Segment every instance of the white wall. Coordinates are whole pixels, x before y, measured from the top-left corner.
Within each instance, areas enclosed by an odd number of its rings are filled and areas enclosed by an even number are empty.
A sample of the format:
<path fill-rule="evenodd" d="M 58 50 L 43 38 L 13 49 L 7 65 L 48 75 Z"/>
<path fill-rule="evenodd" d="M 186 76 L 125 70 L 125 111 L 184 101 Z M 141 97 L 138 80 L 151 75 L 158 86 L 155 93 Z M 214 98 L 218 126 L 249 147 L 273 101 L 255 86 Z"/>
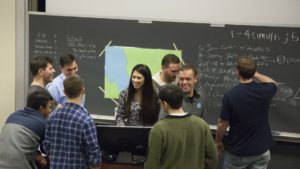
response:
<path fill-rule="evenodd" d="M 111 18 L 143 18 L 155 20 L 160 20 L 196 22 L 206 23 L 235 24 L 266 25 L 275 25 L 300 26 L 300 0 L 219 0 L 46 0 L 46 11 L 50 13 L 61 14 L 74 15 L 78 16 L 82 15 L 106 17 Z"/>
<path fill-rule="evenodd" d="M 15 0 L 0 0 L 0 20 L 1 24 L 0 33 L 0 52 L 1 50 L 0 59 L 0 77 L 1 81 L 0 84 L 0 130 L 8 115 L 12 113 L 15 109 L 15 11 L 16 13 L 15 6 Z"/>

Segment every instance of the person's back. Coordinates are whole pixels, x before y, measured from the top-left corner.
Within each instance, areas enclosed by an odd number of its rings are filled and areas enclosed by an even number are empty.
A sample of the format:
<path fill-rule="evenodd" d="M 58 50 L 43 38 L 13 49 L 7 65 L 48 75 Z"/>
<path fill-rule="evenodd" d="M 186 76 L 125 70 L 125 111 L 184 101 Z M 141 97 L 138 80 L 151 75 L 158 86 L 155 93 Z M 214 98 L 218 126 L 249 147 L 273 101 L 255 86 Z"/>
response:
<path fill-rule="evenodd" d="M 53 112 L 52 117 L 51 115 L 48 121 L 52 123 L 47 123 L 48 133 L 47 137 L 51 138 L 47 141 L 51 142 L 50 153 L 50 157 L 51 161 L 50 162 L 51 168 L 61 168 L 64 164 L 69 166 L 71 168 L 85 168 L 85 166 L 88 162 L 82 151 L 86 149 L 86 145 L 88 141 L 86 135 L 90 133 L 85 133 L 85 129 L 89 124 L 93 124 L 93 121 L 89 117 L 86 111 L 79 105 L 72 103 L 67 102 L 58 110 Z M 74 161 L 80 161 L 85 165 L 81 166 Z M 94 142 L 94 147 L 98 148 L 97 142 Z M 64 163 L 60 163 L 61 159 Z"/>
<path fill-rule="evenodd" d="M 159 97 L 161 101 L 161 105 L 168 114 L 164 119 L 156 123 L 150 131 L 149 135 L 148 152 L 147 159 L 144 168 L 147 169 L 180 169 L 184 168 L 193 169 L 213 169 L 217 167 L 217 152 L 209 127 L 203 119 L 187 113 L 183 111 L 182 107 L 183 93 L 179 86 L 173 85 L 166 85 L 161 87 L 159 93 Z"/>
<path fill-rule="evenodd" d="M 276 91 L 276 85 L 273 83 L 267 84 L 252 82 L 253 83 L 241 84 L 236 86 L 225 94 L 224 97 L 227 101 L 231 103 L 230 123 L 229 138 L 229 151 L 235 154 L 244 156 L 249 155 L 256 155 L 264 152 L 268 150 L 272 143 L 272 137 L 270 128 L 268 120 L 268 115 L 269 105 L 271 100 L 273 96 Z"/>
<path fill-rule="evenodd" d="M 161 162 L 160 167 L 161 169 L 165 169 L 169 168 L 176 169 L 188 168 L 189 169 L 214 168 L 217 164 L 214 157 L 216 154 L 212 151 L 207 151 L 207 149 L 214 149 L 214 144 L 212 136 L 210 130 L 208 126 L 204 120 L 191 114 L 188 114 L 184 116 L 173 116 L 169 115 L 164 119 L 155 124 L 151 132 L 152 135 L 159 136 L 163 141 L 161 147 L 152 147 L 152 151 L 151 149 L 150 152 L 158 151 L 162 150 L 162 156 L 158 156 Z M 149 166 L 149 168 L 155 168 L 150 166 Z M 205 168 L 205 162 L 207 166 Z M 152 143 L 155 145 L 155 142 Z"/>
<path fill-rule="evenodd" d="M 62 168 L 67 169 L 75 169 L 99 168 L 101 163 L 101 159 L 99 145 L 98 146 L 96 127 L 93 120 L 92 120 L 87 112 L 80 104 L 83 97 L 84 93 L 83 81 L 79 77 L 75 75 L 71 75 L 65 79 L 64 83 L 64 87 L 65 93 L 69 101 L 62 105 L 62 107 L 53 112 L 49 118 L 47 122 L 44 145 L 45 152 L 50 155 L 50 169 L 60 169 Z"/>
<path fill-rule="evenodd" d="M 242 168 L 257 169 L 266 169 L 270 159 L 270 154 L 269 149 L 272 143 L 272 137 L 268 119 L 269 106 L 272 98 L 275 94 L 277 89 L 276 82 L 271 78 L 257 72 L 256 68 L 256 64 L 251 57 L 242 57 L 238 59 L 236 69 L 239 80 L 239 84 L 232 88 L 232 89 L 225 93 L 222 100 L 222 105 L 220 117 L 218 121 L 215 141 L 219 156 L 223 153 L 224 147 L 222 140 L 228 127 L 230 127 L 228 137 L 224 141 L 226 152 L 225 150 L 223 169 L 238 169 Z"/>

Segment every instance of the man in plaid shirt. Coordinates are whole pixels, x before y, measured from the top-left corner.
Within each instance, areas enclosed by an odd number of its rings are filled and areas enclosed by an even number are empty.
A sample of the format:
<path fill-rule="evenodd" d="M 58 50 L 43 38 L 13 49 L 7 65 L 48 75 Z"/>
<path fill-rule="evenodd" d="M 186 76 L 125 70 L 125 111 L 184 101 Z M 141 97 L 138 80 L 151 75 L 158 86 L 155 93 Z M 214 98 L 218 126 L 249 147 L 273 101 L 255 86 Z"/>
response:
<path fill-rule="evenodd" d="M 50 157 L 50 168 L 53 169 L 100 169 L 101 162 L 101 156 L 99 147 L 97 139 L 97 135 L 96 128 L 94 122 L 84 108 L 80 106 L 81 101 L 84 94 L 84 90 L 83 81 L 76 75 L 71 75 L 64 80 L 64 92 L 67 97 L 68 101 L 63 106 L 52 113 L 47 122 L 44 145 L 44 150 Z"/>

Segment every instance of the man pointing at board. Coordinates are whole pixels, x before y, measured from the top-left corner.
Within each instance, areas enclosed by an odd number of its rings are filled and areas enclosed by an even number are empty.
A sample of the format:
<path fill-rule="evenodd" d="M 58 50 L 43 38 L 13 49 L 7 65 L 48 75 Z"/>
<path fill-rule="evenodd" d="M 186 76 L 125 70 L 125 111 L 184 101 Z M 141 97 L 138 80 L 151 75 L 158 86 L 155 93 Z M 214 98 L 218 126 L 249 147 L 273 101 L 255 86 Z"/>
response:
<path fill-rule="evenodd" d="M 225 153 L 223 169 L 241 169 L 245 168 L 252 169 L 266 169 L 270 158 L 270 154 L 269 149 L 273 141 L 268 118 L 269 105 L 277 90 L 276 82 L 271 78 L 257 72 L 255 62 L 249 57 L 241 57 L 237 63 L 237 74 L 239 78 L 239 84 L 234 87 L 225 94 L 222 101 L 222 105 L 221 114 L 218 123 L 215 141 L 219 155 L 223 152 L 224 148 L 222 140 L 227 128 L 230 126 L 228 137 L 228 141 L 225 145 L 226 152 Z M 259 81 L 255 83 L 254 79 Z"/>

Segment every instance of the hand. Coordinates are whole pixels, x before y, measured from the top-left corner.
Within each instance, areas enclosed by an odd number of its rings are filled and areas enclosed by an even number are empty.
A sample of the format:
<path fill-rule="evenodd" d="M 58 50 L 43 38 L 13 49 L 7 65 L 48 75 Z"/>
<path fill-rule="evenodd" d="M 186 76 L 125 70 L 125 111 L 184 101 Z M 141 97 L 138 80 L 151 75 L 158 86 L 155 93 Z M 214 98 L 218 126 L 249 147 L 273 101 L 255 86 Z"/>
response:
<path fill-rule="evenodd" d="M 61 104 L 57 104 L 56 109 L 54 110 L 56 110 L 62 107 L 62 105 Z"/>
<path fill-rule="evenodd" d="M 219 158 L 221 156 L 224 151 L 224 146 L 222 142 L 217 142 L 215 143 L 216 145 L 217 151 Z"/>
<path fill-rule="evenodd" d="M 40 154 L 38 154 L 36 158 L 37 162 L 43 167 L 45 167 L 47 164 L 47 159 Z"/>

